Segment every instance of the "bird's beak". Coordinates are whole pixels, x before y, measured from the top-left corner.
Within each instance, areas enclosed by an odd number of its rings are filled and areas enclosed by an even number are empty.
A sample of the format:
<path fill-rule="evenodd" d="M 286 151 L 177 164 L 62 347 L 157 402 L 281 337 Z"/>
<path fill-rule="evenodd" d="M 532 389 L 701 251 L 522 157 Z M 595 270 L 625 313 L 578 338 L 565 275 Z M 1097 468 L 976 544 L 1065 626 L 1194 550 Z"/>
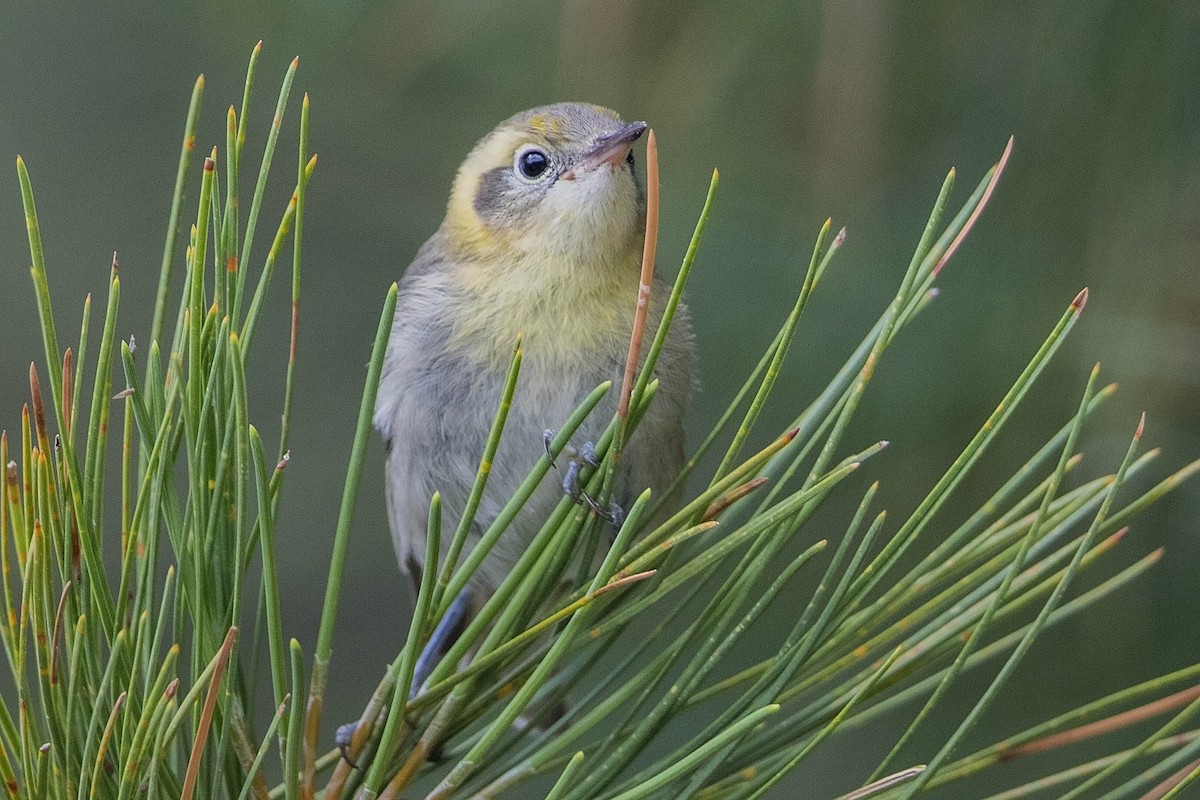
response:
<path fill-rule="evenodd" d="M 635 121 L 626 124 L 616 130 L 601 137 L 586 151 L 580 159 L 559 177 L 564 180 L 574 180 L 577 174 L 593 171 L 606 164 L 617 167 L 626 158 L 634 143 L 649 128 L 645 121 Z"/>

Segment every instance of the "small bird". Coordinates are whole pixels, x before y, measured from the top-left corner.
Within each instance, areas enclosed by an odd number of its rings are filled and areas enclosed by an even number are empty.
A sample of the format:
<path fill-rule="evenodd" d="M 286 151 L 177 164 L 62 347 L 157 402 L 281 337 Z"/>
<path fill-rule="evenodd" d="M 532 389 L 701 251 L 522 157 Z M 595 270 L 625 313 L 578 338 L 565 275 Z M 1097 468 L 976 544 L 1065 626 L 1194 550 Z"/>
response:
<path fill-rule="evenodd" d="M 467 546 L 473 546 L 543 453 L 543 432 L 564 422 L 583 398 L 606 379 L 621 384 L 635 311 L 645 226 L 645 191 L 637 175 L 632 147 L 648 126 L 643 122 L 624 122 L 615 112 L 595 105 L 562 102 L 515 114 L 479 141 L 457 172 L 441 227 L 421 248 L 403 276 L 373 419 L 386 444 L 386 490 L 393 541 L 402 570 L 418 583 L 424 565 L 428 509 L 434 491 L 441 493 L 444 530 L 455 531 L 470 492 L 510 364 L 514 344 L 520 335 L 524 354 L 515 398 Z M 686 308 L 680 305 L 655 370 L 661 388 L 622 455 L 613 501 L 626 507 L 646 487 L 660 498 L 683 466 L 683 420 L 692 386 L 693 342 Z M 481 607 L 512 568 L 563 495 L 562 480 L 549 473 L 456 601 L 462 623 Z M 576 435 L 594 442 L 615 411 L 618 391 L 613 389 Z M 670 287 L 655 279 L 646 330 L 656 330 Z M 412 685 L 415 692 L 432 665 L 425 656 Z"/>

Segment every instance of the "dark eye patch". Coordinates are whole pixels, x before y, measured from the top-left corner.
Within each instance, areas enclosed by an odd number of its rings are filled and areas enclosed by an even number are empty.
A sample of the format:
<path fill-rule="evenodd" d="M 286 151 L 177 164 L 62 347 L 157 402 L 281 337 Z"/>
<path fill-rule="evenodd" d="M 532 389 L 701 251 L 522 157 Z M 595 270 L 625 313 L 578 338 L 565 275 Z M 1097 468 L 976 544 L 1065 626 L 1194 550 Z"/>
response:
<path fill-rule="evenodd" d="M 510 172 L 508 168 L 495 168 L 484 173 L 481 177 L 474 200 L 474 208 L 481 219 L 492 220 L 503 214 L 504 206 L 504 199 L 508 186 Z"/>
<path fill-rule="evenodd" d="M 509 225 L 530 214 L 543 195 L 554 182 L 547 180 L 532 181 L 517 175 L 513 165 L 491 169 L 481 175 L 473 201 L 474 210 L 482 223 L 489 225 Z"/>

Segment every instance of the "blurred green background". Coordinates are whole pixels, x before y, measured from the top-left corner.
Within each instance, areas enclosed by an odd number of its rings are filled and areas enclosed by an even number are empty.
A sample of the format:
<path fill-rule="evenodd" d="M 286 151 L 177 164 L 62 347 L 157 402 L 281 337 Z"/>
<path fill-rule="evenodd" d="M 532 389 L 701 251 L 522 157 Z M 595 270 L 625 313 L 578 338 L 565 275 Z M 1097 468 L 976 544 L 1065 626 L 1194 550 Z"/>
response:
<path fill-rule="evenodd" d="M 850 230 L 847 244 L 805 315 L 790 366 L 760 430 L 777 431 L 801 409 L 867 330 L 894 291 L 947 167 L 958 167 L 961 200 L 1014 134 L 1015 152 L 992 204 L 941 280 L 942 296 L 886 358 L 847 447 L 887 438 L 894 444 L 868 471 L 884 481 L 883 504 L 901 513 L 912 508 L 975 431 L 1076 292 L 1090 286 L 1092 299 L 1073 337 L 960 499 L 977 503 L 1070 415 L 1094 361 L 1123 389 L 1092 425 L 1082 477 L 1113 469 L 1141 410 L 1149 412 L 1148 443 L 1165 449 L 1155 479 L 1200 453 L 1200 5 L 1193 2 L 671 2 L 529 2 L 505 3 L 345 3 L 29 4 L 8 7 L 0 24 L 0 155 L 23 154 L 34 177 L 60 331 L 67 342 L 87 290 L 103 298 L 113 249 L 122 260 L 122 337 L 147 333 L 187 99 L 198 72 L 208 78 L 196 155 L 224 142 L 225 109 L 240 100 L 246 58 L 256 39 L 265 39 L 247 151 L 255 165 L 280 79 L 293 54 L 302 62 L 256 250 L 255 271 L 291 185 L 299 92 L 313 97 L 312 149 L 321 157 L 308 199 L 296 419 L 279 536 L 287 628 L 311 653 L 357 401 L 382 294 L 440 220 L 452 173 L 476 139 L 517 109 L 568 98 L 601 103 L 650 122 L 660 138 L 664 206 L 659 264 L 671 270 L 681 256 L 714 165 L 721 169 L 722 190 L 687 296 L 696 321 L 702 387 L 688 430 L 696 442 L 743 379 L 793 302 L 815 233 L 827 215 Z M 1043 638 L 979 741 L 1123 685 L 1192 662 L 1200 651 L 1197 548 L 1200 484 L 1193 483 L 1140 519 L 1119 562 L 1165 545 L 1168 555 L 1152 576 Z M 407 618 L 386 529 L 376 442 L 359 506 L 329 696 L 329 720 L 354 717 L 399 644 Z M 42 359 L 16 177 L 0 179 L 0 321 L 0 427 L 18 427 L 29 359 Z M 273 291 L 274 324 L 258 344 L 255 418 L 272 439 L 286 354 L 287 278 L 282 271 Z M 845 790 L 845 752 L 830 752 L 827 775 L 807 775 L 809 790 Z M 898 722 L 860 740 L 871 759 Z M 926 737 L 906 761 L 929 756 Z"/>

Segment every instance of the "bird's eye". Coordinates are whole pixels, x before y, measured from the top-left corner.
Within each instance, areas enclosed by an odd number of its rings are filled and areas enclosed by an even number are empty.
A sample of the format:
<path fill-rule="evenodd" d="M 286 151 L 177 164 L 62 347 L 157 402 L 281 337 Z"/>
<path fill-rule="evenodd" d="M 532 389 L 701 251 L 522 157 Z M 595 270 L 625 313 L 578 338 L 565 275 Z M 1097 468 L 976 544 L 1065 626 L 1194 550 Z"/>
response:
<path fill-rule="evenodd" d="M 524 178 L 532 180 L 538 178 L 544 174 L 549 166 L 549 159 L 543 151 L 536 149 L 529 149 L 520 153 L 517 158 L 517 169 Z"/>
<path fill-rule="evenodd" d="M 635 163 L 635 159 L 632 150 L 626 155 L 626 163 L 632 167 Z"/>

